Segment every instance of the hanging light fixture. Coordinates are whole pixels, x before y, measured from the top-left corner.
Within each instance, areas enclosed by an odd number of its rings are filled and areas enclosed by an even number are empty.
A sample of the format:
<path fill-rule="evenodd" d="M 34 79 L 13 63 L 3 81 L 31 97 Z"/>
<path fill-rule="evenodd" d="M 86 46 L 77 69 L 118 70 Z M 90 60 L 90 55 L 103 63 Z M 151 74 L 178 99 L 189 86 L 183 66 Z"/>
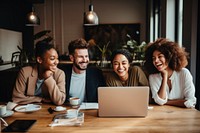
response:
<path fill-rule="evenodd" d="M 93 10 L 93 6 L 91 0 L 90 0 L 89 11 L 87 12 L 84 11 L 84 24 L 85 26 L 89 26 L 98 25 L 99 23 L 98 16 L 97 15 Z M 85 5 L 85 0 L 84 1 L 84 7 Z"/>
<path fill-rule="evenodd" d="M 26 26 L 39 26 L 40 24 L 40 20 L 36 13 L 35 14 L 34 8 L 32 5 L 32 12 L 31 12 L 27 15 L 26 22 Z"/>

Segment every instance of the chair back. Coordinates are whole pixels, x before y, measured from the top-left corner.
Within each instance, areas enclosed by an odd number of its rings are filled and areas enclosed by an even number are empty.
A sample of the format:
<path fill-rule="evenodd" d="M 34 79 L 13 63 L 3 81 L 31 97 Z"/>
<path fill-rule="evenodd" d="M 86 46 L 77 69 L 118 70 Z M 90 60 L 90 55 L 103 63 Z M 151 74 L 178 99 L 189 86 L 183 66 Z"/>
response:
<path fill-rule="evenodd" d="M 20 60 L 21 56 L 21 52 L 19 51 L 15 52 L 12 53 L 11 61 L 12 65 L 17 65 L 15 66 L 20 65 L 21 59 Z"/>

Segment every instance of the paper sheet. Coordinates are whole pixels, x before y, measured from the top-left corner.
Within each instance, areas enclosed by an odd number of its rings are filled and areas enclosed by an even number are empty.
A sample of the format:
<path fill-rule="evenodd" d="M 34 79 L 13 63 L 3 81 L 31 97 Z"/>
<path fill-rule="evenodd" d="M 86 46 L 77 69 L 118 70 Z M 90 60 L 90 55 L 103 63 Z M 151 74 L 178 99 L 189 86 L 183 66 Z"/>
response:
<path fill-rule="evenodd" d="M 80 109 L 98 109 L 98 103 L 88 103 L 84 102 L 86 103 L 82 103 L 79 108 Z"/>

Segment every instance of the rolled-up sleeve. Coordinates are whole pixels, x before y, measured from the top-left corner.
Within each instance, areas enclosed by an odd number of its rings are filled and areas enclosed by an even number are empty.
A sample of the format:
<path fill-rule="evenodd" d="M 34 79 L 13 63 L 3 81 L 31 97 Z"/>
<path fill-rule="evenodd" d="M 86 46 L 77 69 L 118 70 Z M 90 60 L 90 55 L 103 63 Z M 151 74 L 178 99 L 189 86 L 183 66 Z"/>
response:
<path fill-rule="evenodd" d="M 149 76 L 149 82 L 152 94 L 152 97 L 156 103 L 160 105 L 165 105 L 163 104 L 167 103 L 168 99 L 167 91 L 166 93 L 166 97 L 167 98 L 163 99 L 158 96 L 158 92 L 161 84 L 161 79 L 159 78 L 159 74 L 155 75 L 156 74 L 153 74 Z"/>
<path fill-rule="evenodd" d="M 48 88 L 48 91 L 50 98 L 54 104 L 59 105 L 63 104 L 65 100 L 66 96 L 65 89 L 65 75 L 63 71 L 62 70 L 58 70 L 54 76 L 53 78 L 52 76 L 48 78 L 44 81 L 45 86 Z"/>
<path fill-rule="evenodd" d="M 185 74 L 181 77 L 185 77 L 184 88 L 185 88 L 184 91 L 184 95 L 186 102 L 185 100 L 184 105 L 188 108 L 196 107 L 195 106 L 196 102 L 195 91 L 195 87 L 193 83 L 193 78 L 189 71 L 190 70 L 184 69 L 184 73 L 182 74 Z"/>
<path fill-rule="evenodd" d="M 154 101 L 158 104 L 161 105 L 165 105 L 163 104 L 167 103 L 168 100 L 168 96 L 166 92 L 166 98 L 164 99 L 160 98 L 156 92 L 153 96 Z"/>

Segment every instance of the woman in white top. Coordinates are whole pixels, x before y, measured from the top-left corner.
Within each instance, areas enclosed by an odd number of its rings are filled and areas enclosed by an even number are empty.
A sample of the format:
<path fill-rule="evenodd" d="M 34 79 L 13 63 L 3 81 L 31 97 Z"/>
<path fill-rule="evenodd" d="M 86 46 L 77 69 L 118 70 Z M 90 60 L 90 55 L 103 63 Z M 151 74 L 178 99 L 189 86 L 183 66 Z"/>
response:
<path fill-rule="evenodd" d="M 182 107 L 185 107 L 190 108 L 195 106 L 196 102 L 195 93 L 195 89 L 192 76 L 188 69 L 184 67 L 186 67 L 188 63 L 187 59 L 188 55 L 184 48 L 181 47 L 176 43 L 163 38 L 158 38 L 155 42 L 148 44 L 147 48 L 145 52 L 145 67 L 150 75 L 149 76 L 149 82 L 152 93 L 152 96 L 155 102 L 160 105 L 164 105 L 164 104 Z"/>

